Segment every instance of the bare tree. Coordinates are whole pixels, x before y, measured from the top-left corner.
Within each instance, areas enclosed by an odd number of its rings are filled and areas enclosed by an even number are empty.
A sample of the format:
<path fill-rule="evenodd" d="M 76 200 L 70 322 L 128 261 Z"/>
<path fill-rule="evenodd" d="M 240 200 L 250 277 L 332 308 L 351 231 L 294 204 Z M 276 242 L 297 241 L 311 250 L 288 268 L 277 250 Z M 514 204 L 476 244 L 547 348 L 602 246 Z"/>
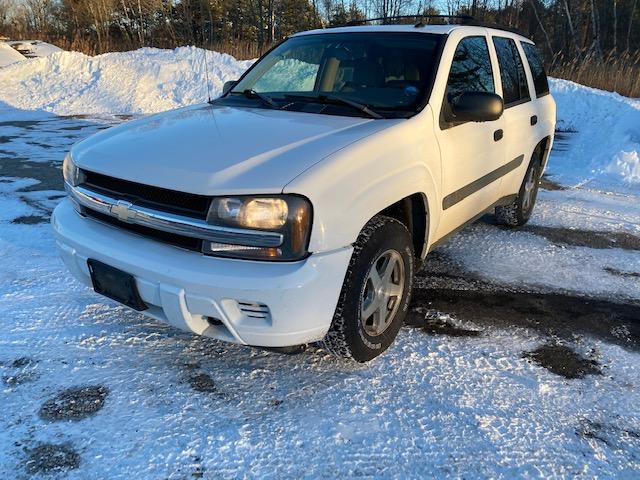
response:
<path fill-rule="evenodd" d="M 617 0 L 613 0 L 613 50 L 614 54 L 617 53 L 617 47 L 618 27 L 618 23 L 617 4 Z"/>
<path fill-rule="evenodd" d="M 597 11 L 595 7 L 594 0 L 590 0 L 591 11 L 592 31 L 592 43 L 589 49 L 588 55 L 594 54 L 599 57 L 602 57 L 602 52 L 600 38 L 599 24 L 597 15 Z"/>
<path fill-rule="evenodd" d="M 554 50 L 551 44 L 551 41 L 542 21 L 541 20 L 536 7 L 535 0 L 529 0 L 532 9 L 537 22 L 545 38 L 545 42 L 551 56 L 555 55 L 554 54 Z"/>
<path fill-rule="evenodd" d="M 568 0 L 563 0 L 564 9 L 566 14 L 567 23 L 569 30 L 570 37 L 575 49 L 576 54 L 579 56 L 580 54 L 580 48 L 578 44 L 577 38 L 572 19 L 571 13 L 569 7 Z"/>
<path fill-rule="evenodd" d="M 634 0 L 631 9 L 631 14 L 630 14 L 628 27 L 626 41 L 626 51 L 629 52 L 630 50 L 630 43 L 632 27 L 633 23 L 633 19 L 636 9 L 637 4 L 637 0 Z"/>

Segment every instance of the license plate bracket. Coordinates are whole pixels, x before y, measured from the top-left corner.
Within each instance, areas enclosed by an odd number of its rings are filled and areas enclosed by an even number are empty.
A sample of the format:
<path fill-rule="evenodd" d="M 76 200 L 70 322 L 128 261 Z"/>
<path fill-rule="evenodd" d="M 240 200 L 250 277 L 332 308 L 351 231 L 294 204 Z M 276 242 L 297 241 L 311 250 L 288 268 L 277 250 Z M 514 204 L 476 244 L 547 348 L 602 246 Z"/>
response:
<path fill-rule="evenodd" d="M 130 274 L 116 268 L 94 259 L 88 259 L 87 262 L 94 290 L 98 293 L 114 300 L 138 311 L 143 311 L 149 308 L 140 296 L 134 277 Z"/>

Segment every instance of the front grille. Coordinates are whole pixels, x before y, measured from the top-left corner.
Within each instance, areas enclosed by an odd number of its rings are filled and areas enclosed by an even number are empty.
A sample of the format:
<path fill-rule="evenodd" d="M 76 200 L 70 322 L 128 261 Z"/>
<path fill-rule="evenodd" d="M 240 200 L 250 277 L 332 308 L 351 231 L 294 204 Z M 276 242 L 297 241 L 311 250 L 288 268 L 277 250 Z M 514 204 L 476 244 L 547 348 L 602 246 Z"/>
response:
<path fill-rule="evenodd" d="M 103 193 L 107 195 L 156 210 L 202 219 L 206 219 L 211 200 L 208 196 L 186 193 L 142 184 L 112 177 L 93 172 L 83 170 L 84 178 L 83 185 L 99 193 Z"/>
<path fill-rule="evenodd" d="M 113 217 L 87 208 L 83 208 L 83 214 L 88 217 L 93 218 L 99 221 L 152 239 L 175 246 L 194 251 L 201 252 L 202 248 L 202 240 L 186 236 L 175 234 L 154 229 L 139 225 L 123 222 Z"/>

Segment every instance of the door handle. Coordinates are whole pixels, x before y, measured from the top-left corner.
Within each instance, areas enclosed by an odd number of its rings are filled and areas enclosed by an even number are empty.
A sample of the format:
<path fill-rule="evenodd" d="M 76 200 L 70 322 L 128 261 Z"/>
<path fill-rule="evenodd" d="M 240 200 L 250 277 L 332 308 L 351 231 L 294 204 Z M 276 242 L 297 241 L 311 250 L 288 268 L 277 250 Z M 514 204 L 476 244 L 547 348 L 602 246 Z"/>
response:
<path fill-rule="evenodd" d="M 538 117 L 535 115 L 530 118 L 530 122 L 531 126 L 535 126 L 538 122 Z"/>
<path fill-rule="evenodd" d="M 501 129 L 494 131 L 494 141 L 499 141 L 503 138 L 504 134 L 503 130 Z"/>

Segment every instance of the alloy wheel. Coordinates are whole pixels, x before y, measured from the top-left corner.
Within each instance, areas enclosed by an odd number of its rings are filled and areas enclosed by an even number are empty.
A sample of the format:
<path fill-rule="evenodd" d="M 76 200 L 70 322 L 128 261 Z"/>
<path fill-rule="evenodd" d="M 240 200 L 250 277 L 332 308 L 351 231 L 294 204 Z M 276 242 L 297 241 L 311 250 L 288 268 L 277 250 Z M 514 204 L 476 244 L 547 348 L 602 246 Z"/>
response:
<path fill-rule="evenodd" d="M 404 290 L 405 278 L 405 268 L 402 256 L 395 250 L 386 250 L 372 264 L 367 277 L 360 307 L 362 326 L 367 334 L 373 336 L 379 336 L 389 327 L 400 305 Z"/>

